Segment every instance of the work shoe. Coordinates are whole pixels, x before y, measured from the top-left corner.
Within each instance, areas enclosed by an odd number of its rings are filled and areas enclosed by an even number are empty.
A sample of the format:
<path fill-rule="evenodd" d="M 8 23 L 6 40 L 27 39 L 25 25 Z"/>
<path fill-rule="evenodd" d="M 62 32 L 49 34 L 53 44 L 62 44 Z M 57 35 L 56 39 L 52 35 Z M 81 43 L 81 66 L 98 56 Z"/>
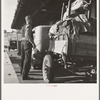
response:
<path fill-rule="evenodd" d="M 31 78 L 27 76 L 23 76 L 22 79 L 25 80 L 29 80 Z"/>

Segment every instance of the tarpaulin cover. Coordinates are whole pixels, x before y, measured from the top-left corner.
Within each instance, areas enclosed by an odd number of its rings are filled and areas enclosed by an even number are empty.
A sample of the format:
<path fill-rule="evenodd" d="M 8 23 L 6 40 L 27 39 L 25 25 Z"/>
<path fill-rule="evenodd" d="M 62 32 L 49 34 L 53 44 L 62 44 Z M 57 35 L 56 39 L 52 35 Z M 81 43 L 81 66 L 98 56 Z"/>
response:
<path fill-rule="evenodd" d="M 76 16 L 72 17 L 72 15 L 69 19 L 68 16 L 65 14 L 67 14 L 67 10 L 65 13 L 63 17 L 63 22 L 60 22 L 60 21 L 55 24 L 51 27 L 50 32 L 51 33 L 56 35 L 56 34 L 60 33 L 61 34 L 68 34 L 66 35 L 71 36 L 71 34 L 77 35 L 76 36 L 78 39 L 78 35 L 81 33 L 89 32 L 90 33 L 95 32 L 94 29 L 95 31 L 95 27 L 93 27 L 93 22 L 92 24 L 93 20 L 92 22 L 93 18 L 91 21 L 87 18 L 87 14 L 86 11 L 89 9 L 86 9 L 86 8 L 89 3 L 88 3 L 84 0 L 77 0 L 75 1 L 71 4 L 71 10 L 76 11 L 80 11 L 80 12 L 77 13 Z M 85 11 L 86 12 L 82 13 L 81 14 L 81 10 L 85 9 Z M 57 32 L 58 29 L 58 33 Z"/>
<path fill-rule="evenodd" d="M 86 13 L 84 12 L 88 9 L 89 3 L 88 3 L 84 0 L 75 0 L 71 5 L 71 9 L 70 16 L 74 17 L 78 15 L 79 14 L 81 14 Z M 66 12 L 64 13 L 63 20 L 65 20 L 68 15 L 68 7 L 66 5 Z"/>

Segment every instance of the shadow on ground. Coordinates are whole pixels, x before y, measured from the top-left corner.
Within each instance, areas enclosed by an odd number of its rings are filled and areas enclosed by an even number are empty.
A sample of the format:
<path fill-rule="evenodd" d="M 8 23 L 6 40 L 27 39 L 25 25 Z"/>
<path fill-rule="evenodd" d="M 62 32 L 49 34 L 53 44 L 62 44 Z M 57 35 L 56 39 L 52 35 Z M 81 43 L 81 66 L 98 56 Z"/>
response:
<path fill-rule="evenodd" d="M 20 83 L 44 83 L 42 74 L 42 70 L 37 70 L 31 69 L 29 73 L 29 77 L 31 77 L 27 80 L 22 80 L 22 77 L 20 73 L 20 66 L 21 58 L 18 54 L 17 56 L 17 52 L 15 51 L 10 51 L 12 52 L 8 52 L 8 54 L 13 65 L 15 71 L 17 75 L 18 79 Z M 72 75 L 64 70 L 63 68 L 57 66 L 54 73 L 55 73 L 54 82 L 52 83 L 96 83 L 96 81 L 95 80 L 87 79 L 85 75 L 78 75 L 76 74 Z"/>

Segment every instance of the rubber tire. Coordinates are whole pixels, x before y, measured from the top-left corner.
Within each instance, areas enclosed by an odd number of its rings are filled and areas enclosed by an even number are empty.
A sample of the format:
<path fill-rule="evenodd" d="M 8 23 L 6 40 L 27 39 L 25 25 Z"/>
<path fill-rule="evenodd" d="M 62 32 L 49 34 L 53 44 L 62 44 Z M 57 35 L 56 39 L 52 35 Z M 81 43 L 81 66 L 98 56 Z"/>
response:
<path fill-rule="evenodd" d="M 64 68 L 67 69 L 67 60 L 66 55 L 63 54 L 62 57 L 64 64 Z M 66 66 L 65 67 L 65 65 L 66 65 Z"/>
<path fill-rule="evenodd" d="M 54 72 L 53 63 L 53 59 L 51 55 L 47 54 L 44 58 L 43 60 L 42 69 L 43 75 L 43 79 L 45 83 L 52 83 L 54 79 Z"/>

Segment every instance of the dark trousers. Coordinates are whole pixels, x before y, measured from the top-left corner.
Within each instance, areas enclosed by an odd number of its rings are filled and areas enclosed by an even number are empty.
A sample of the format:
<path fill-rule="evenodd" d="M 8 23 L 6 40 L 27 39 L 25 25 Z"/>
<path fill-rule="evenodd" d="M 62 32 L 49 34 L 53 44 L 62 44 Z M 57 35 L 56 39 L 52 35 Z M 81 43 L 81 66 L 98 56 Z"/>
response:
<path fill-rule="evenodd" d="M 22 76 L 23 78 L 27 77 L 31 66 L 31 56 L 32 50 L 32 46 L 30 42 L 25 40 L 22 40 L 21 45 L 21 70 Z"/>

